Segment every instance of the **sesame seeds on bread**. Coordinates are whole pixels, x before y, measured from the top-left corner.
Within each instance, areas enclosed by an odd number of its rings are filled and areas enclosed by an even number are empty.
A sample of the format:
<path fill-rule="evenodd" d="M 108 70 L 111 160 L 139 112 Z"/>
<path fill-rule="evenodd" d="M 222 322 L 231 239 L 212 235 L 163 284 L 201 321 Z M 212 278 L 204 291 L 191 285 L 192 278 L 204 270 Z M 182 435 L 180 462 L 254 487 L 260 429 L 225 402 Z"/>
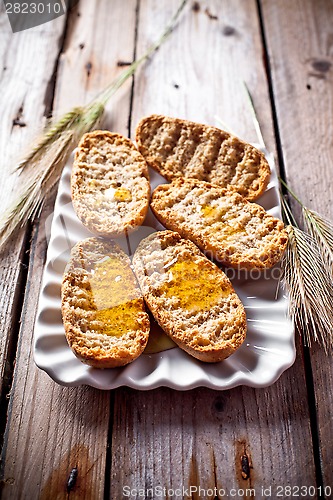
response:
<path fill-rule="evenodd" d="M 246 318 L 244 308 L 226 275 L 213 263 L 204 256 L 195 244 L 182 238 L 178 233 L 170 231 L 159 231 L 142 240 L 133 256 L 133 266 L 146 302 L 157 322 L 178 346 L 192 356 L 206 362 L 218 362 L 228 357 L 239 348 L 246 336 Z"/>
<path fill-rule="evenodd" d="M 91 366 L 99 368 L 111 368 L 125 365 L 133 361 L 143 352 L 148 340 L 150 326 L 149 317 L 145 310 L 144 301 L 127 255 L 112 241 L 107 241 L 100 238 L 89 238 L 76 244 L 72 250 L 70 259 L 64 274 L 62 284 L 62 315 L 67 341 L 76 356 L 83 362 Z"/>
<path fill-rule="evenodd" d="M 247 201 L 239 194 L 199 180 L 179 178 L 170 184 L 160 185 L 154 190 L 151 201 L 151 207 L 158 220 L 168 229 L 179 232 L 183 238 L 187 238 L 194 242 L 199 248 L 224 265 L 239 269 L 257 269 L 270 268 L 281 259 L 287 244 L 288 238 L 282 221 L 269 215 L 261 206 Z"/>
<path fill-rule="evenodd" d="M 209 182 L 222 187 L 232 186 L 238 192 L 247 199 L 252 201 L 258 198 L 266 189 L 270 176 L 270 168 L 264 154 L 253 146 L 220 129 L 180 119 L 157 115 L 152 115 L 140 120 L 136 130 L 136 141 L 139 150 L 149 165 L 169 181 L 173 180 L 178 177 L 193 178 Z"/>
<path fill-rule="evenodd" d="M 107 131 L 93 131 L 82 136 L 75 155 L 71 179 L 72 199 L 75 212 L 81 221 L 87 228 L 98 236 L 111 237 L 123 235 L 141 225 L 148 211 L 150 190 L 148 170 L 146 162 L 130 140 L 118 134 Z"/>

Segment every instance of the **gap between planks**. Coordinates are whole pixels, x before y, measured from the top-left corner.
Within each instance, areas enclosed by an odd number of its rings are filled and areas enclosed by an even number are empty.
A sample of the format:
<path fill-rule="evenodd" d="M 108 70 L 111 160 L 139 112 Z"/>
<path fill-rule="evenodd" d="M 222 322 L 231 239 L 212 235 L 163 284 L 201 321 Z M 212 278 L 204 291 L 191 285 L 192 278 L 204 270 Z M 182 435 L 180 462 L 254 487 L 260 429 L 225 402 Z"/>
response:
<path fill-rule="evenodd" d="M 22 311 L 25 297 L 28 273 L 32 233 L 33 230 L 30 222 L 19 233 L 19 239 L 15 233 L 18 243 L 14 243 L 14 238 L 7 245 L 15 245 L 15 251 L 12 247 L 10 254 L 17 254 L 19 270 L 18 277 L 14 280 L 15 285 L 10 306 L 12 321 L 7 331 L 2 333 L 7 336 L 7 343 L 2 354 L 4 356 L 2 374 L 0 385 L 0 401 L 1 405 L 0 432 L 0 454 L 2 449 L 4 433 L 7 420 L 7 412 L 9 399 L 13 378 L 13 374 L 21 320 Z M 54 70 L 46 85 L 44 101 L 44 116 L 48 116 L 48 111 L 53 102 L 53 92 L 50 96 L 50 89 L 54 90 L 56 74 L 56 69 L 62 50 L 66 34 L 67 22 L 70 11 L 66 11 L 63 30 L 58 42 L 59 47 L 58 54 L 55 59 Z M 4 19 L 6 15 L 4 10 L 0 12 Z M 3 255 L 6 259 L 6 254 L 4 251 Z M 20 36 L 20 34 L 10 36 Z M 7 299 L 11 298 L 8 294 Z"/>
<path fill-rule="evenodd" d="M 113 405 L 110 393 L 85 387 L 71 388 L 60 387 L 34 365 L 31 349 L 34 319 L 45 254 L 46 243 L 44 231 L 44 223 L 51 207 L 43 211 L 41 227 L 35 230 L 32 245 L 35 257 L 30 259 L 29 280 L 34 276 L 32 289 L 25 296 L 25 313 L 22 319 L 13 383 L 9 406 L 10 411 L 6 431 L 6 446 L 4 450 L 3 481 L 3 498 L 30 496 L 34 498 L 56 498 L 63 492 L 70 469 L 78 464 L 79 472 L 76 488 L 71 495 L 74 499 L 77 495 L 98 498 L 103 498 L 106 467 L 105 460 L 112 433 L 112 416 L 109 412 Z M 133 55 L 135 22 L 135 11 L 132 0 L 114 0 L 111 13 L 107 0 L 103 0 L 96 4 L 87 0 L 81 0 L 78 9 L 82 12 L 72 11 L 69 20 L 69 28 L 64 45 L 64 52 L 60 54 L 56 80 L 56 89 L 54 101 L 54 113 L 59 114 L 75 105 L 89 101 L 93 95 L 111 81 L 123 69 L 117 66 L 117 61 L 129 61 Z M 129 85 L 125 85 L 110 104 L 105 126 L 126 134 L 129 112 Z M 120 23 L 126 11 L 126 30 Z M 114 49 L 110 55 L 110 45 Z M 109 29 L 113 21 L 113 30 Z"/>
<path fill-rule="evenodd" d="M 315 467 L 317 486 L 323 490 L 324 486 L 323 472 L 320 445 L 316 399 L 314 380 L 311 361 L 310 349 L 301 342 L 299 342 L 299 346 L 302 351 L 302 357 L 304 368 L 307 392 L 308 397 L 307 400 L 309 411 L 313 451 Z M 263 46 L 264 50 L 265 64 L 269 89 L 269 93 L 271 104 L 274 130 L 276 139 L 277 153 L 280 170 L 280 175 L 285 182 L 287 182 L 287 173 L 285 160 L 283 150 L 276 104 L 274 92 L 274 83 L 268 48 L 262 4 L 262 0 L 257 0 L 257 5 Z M 297 206 L 291 199 L 291 210 Z M 282 186 L 283 195 L 287 194 L 286 189 Z M 295 335 L 301 335 L 295 326 Z"/>
<path fill-rule="evenodd" d="M 128 389 L 116 390 L 116 398 L 113 437 L 111 500 L 122 496 L 121 485 L 126 484 L 135 488 L 162 484 L 173 487 L 195 483 L 207 488 L 218 486 L 227 488 L 263 484 L 282 484 L 286 479 L 286 468 L 291 484 L 316 484 L 308 408 L 302 404 L 306 394 L 302 358 L 298 356 L 294 366 L 285 372 L 273 386 L 260 390 L 244 387 L 222 392 L 198 389 L 181 393 L 163 388 L 155 391 L 139 392 Z M 133 128 L 142 116 L 154 113 L 178 116 L 212 124 L 212 109 L 246 140 L 256 141 L 246 101 L 242 102 L 241 80 L 245 79 L 254 93 L 268 148 L 275 151 L 274 129 L 271 124 L 271 111 L 266 78 L 261 59 L 262 46 L 256 1 L 201 1 L 198 8 L 187 13 L 179 28 L 144 69 L 144 76 L 135 79 L 132 119 Z M 158 0 L 147 0 L 141 4 L 138 36 L 138 53 L 143 50 L 160 29 L 167 14 L 160 9 Z M 251 473 L 245 480 L 241 473 L 241 460 L 245 456 Z M 168 3 L 168 12 L 176 6 L 175 0 Z M 207 8 L 213 16 L 207 16 Z"/>

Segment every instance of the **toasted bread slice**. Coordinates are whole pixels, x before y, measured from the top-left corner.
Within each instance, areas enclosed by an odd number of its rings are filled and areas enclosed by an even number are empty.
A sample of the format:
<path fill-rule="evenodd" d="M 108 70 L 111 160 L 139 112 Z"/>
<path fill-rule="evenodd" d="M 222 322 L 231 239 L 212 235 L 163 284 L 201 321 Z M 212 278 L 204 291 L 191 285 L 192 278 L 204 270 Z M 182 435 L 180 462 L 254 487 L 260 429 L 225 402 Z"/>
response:
<path fill-rule="evenodd" d="M 153 234 L 141 241 L 134 255 L 133 266 L 146 301 L 154 317 L 163 329 L 179 347 L 195 358 L 207 362 L 215 362 L 223 360 L 232 354 L 242 343 L 246 335 L 246 318 L 244 308 L 226 275 L 213 263 L 204 256 L 196 246 L 190 241 L 182 239 L 178 233 L 170 231 L 161 231 Z"/>
<path fill-rule="evenodd" d="M 76 244 L 72 250 L 70 259 L 63 278 L 62 287 L 62 315 L 67 340 L 75 355 L 84 363 L 99 368 L 110 368 L 126 365 L 135 359 L 143 352 L 148 340 L 150 324 L 148 315 L 145 311 L 144 301 L 134 274 L 131 268 L 128 256 L 112 241 L 107 241 L 97 238 L 89 238 Z"/>
<path fill-rule="evenodd" d="M 243 196 L 250 201 L 257 199 L 266 189 L 270 176 L 270 168 L 264 154 L 251 145 L 220 129 L 184 120 L 156 115 L 152 115 L 141 120 L 136 129 L 136 138 L 138 149 L 145 158 L 149 166 L 156 170 L 170 182 L 178 177 L 193 178 L 206 181 L 223 187 L 232 186 Z"/>
<path fill-rule="evenodd" d="M 179 232 L 184 238 L 188 238 L 197 244 L 199 248 L 224 265 L 240 269 L 259 269 L 271 267 L 280 260 L 286 247 L 288 238 L 282 221 L 269 215 L 261 206 L 247 201 L 239 194 L 202 181 L 190 179 L 177 179 L 170 184 L 160 185 L 154 190 L 151 202 L 151 207 L 158 220 L 167 228 Z"/>
<path fill-rule="evenodd" d="M 130 140 L 118 134 L 105 131 L 95 131 L 85 134 L 81 139 L 76 152 L 72 172 L 71 185 L 73 206 L 80 220 L 89 230 L 98 235 L 108 237 L 119 236 L 141 225 L 146 215 L 149 204 L 150 188 L 147 164 Z"/>

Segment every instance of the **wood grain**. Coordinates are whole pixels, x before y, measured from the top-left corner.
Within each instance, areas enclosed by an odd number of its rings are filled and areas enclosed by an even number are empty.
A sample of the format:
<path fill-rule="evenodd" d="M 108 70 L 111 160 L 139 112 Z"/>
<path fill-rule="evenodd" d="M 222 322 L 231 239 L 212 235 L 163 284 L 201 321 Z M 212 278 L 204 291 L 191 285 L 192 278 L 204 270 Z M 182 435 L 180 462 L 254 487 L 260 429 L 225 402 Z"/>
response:
<path fill-rule="evenodd" d="M 142 68 L 140 78 L 136 78 L 131 136 L 140 118 L 153 113 L 168 114 L 220 127 L 219 118 L 233 131 L 245 140 L 251 142 L 257 142 L 257 138 L 251 118 L 247 99 L 243 85 L 243 80 L 247 83 L 255 102 L 267 146 L 274 152 L 275 148 L 270 109 L 262 95 L 267 96 L 267 87 L 261 55 L 262 49 L 255 3 L 238 0 L 231 2 L 218 2 L 211 0 L 198 3 L 201 10 L 193 11 L 193 2 L 189 4 L 173 34 L 155 55 L 151 62 Z M 165 23 L 177 7 L 177 0 L 166 2 L 162 10 L 157 2 L 142 2 L 140 9 L 141 23 L 138 27 L 138 40 L 137 55 L 142 54 L 151 43 L 160 35 Z M 253 32 L 249 29 L 249 23 L 254 23 Z M 212 20 L 208 14 L 218 17 Z M 141 95 L 147 96 L 141 100 Z"/>
<path fill-rule="evenodd" d="M 333 2 L 322 0 L 311 0 L 290 2 L 283 0 L 272 2 L 264 0 L 262 6 L 272 76 L 272 80 L 284 161 L 288 183 L 301 199 L 305 205 L 321 213 L 328 218 L 333 219 L 333 185 L 332 181 L 333 149 L 333 31 L 332 27 L 333 11 Z M 316 403 L 321 462 L 324 484 L 332 487 L 333 435 L 331 409 L 333 405 L 333 369 L 331 356 L 326 357 L 322 349 L 315 345 L 311 350 L 311 357 Z"/>
<path fill-rule="evenodd" d="M 230 493 L 232 488 L 256 488 L 256 498 L 263 498 L 261 486 L 316 484 L 308 408 L 304 403 L 307 399 L 302 360 L 298 358 L 294 366 L 282 375 L 279 381 L 270 388 L 259 390 L 243 387 L 224 392 L 199 389 L 183 393 L 165 389 L 142 393 L 124 389 L 116 391 L 112 445 L 111 486 L 110 499 L 121 498 L 124 485 L 134 489 L 160 486 L 170 488 L 195 486 L 207 489 L 217 487 Z M 256 140 L 249 110 L 239 82 L 245 80 L 253 94 L 268 147 L 274 151 L 275 147 L 266 77 L 261 57 L 262 49 L 259 23 L 255 1 L 200 1 L 198 10 L 188 10 L 173 35 L 159 51 L 154 59 L 142 69 L 140 77 L 135 81 L 132 118 L 133 129 L 141 117 L 153 113 L 162 113 L 214 124 L 216 113 L 246 140 Z M 154 39 L 177 4 L 177 0 L 170 2 L 163 11 L 156 0 L 141 2 L 138 29 L 138 55 Z M 184 498 L 214 498 L 214 494 L 203 497 L 199 492 L 185 493 Z M 138 490 L 133 498 L 139 498 Z"/>
<path fill-rule="evenodd" d="M 307 451 L 311 446 L 309 435 L 310 431 L 307 408 L 304 404 L 304 393 L 293 389 L 299 374 L 297 363 L 271 388 L 256 390 L 244 387 L 226 391 L 214 391 L 202 388 L 182 393 L 167 389 L 139 392 L 128 389 L 116 390 L 112 446 L 111 489 L 110 499 L 122 498 L 125 486 L 133 490 L 154 488 L 158 486 L 174 489 L 196 487 L 225 490 L 228 495 L 234 490 L 255 488 L 255 498 L 264 498 L 261 488 L 273 486 L 272 492 L 279 485 L 308 485 L 315 484 L 312 455 Z M 214 498 L 214 495 L 200 495 L 198 491 L 183 495 L 187 499 Z M 146 494 L 146 498 L 155 498 L 153 495 Z M 130 498 L 140 498 L 139 493 Z M 184 498 L 181 494 L 173 498 Z"/>
<path fill-rule="evenodd" d="M 46 249 L 46 220 L 52 209 L 52 199 L 44 211 L 39 226 L 35 226 L 29 267 L 28 284 L 25 295 L 13 383 L 10 398 L 7 424 L 3 454 L 2 482 L 4 499 L 20 498 L 67 499 L 66 483 L 72 468 L 78 467 L 77 483 L 70 494 L 70 498 L 103 499 L 105 465 L 109 419 L 110 393 L 95 390 L 87 387 L 71 388 L 60 387 L 34 365 L 31 348 L 33 328 Z M 103 0 L 98 3 L 82 0 L 78 10 L 74 10 L 71 15 L 64 53 L 61 55 L 60 70 L 57 76 L 55 113 L 59 114 L 59 110 L 71 108 L 74 104 L 87 102 L 93 94 L 111 81 L 121 69 L 116 65 L 119 59 L 127 61 L 132 59 L 134 47 L 135 19 L 135 4 L 130 0 L 114 0 L 110 10 L 108 0 Z M 130 91 L 124 92 L 119 96 L 115 96 L 111 104 L 111 110 L 107 121 L 118 131 L 127 135 L 127 127 L 130 104 Z M 91 67 L 87 76 L 87 64 L 92 61 Z M 43 27 L 47 31 L 52 22 Z M 40 88 L 40 81 L 35 85 Z"/>
<path fill-rule="evenodd" d="M 0 211 L 3 215 L 6 206 L 15 198 L 15 188 L 17 184 L 18 174 L 12 174 L 14 163 L 18 158 L 35 133 L 40 130 L 45 121 L 45 108 L 48 102 L 48 90 L 53 74 L 60 47 L 65 21 L 64 17 L 59 18 L 52 22 L 47 30 L 42 26 L 13 35 L 7 16 L 1 3 L 0 18 L 0 98 L 1 120 L 0 148 L 1 152 L 0 165 L 0 182 L 1 186 Z M 25 258 L 25 229 L 18 233 L 8 245 L 8 250 L 2 253 L 0 269 L 0 305 L 1 328 L 0 337 L 0 395 L 2 391 L 2 385 L 10 374 L 11 368 L 8 358 L 8 353 L 13 347 L 13 337 L 18 334 L 16 330 L 19 319 L 19 312 L 18 307 L 22 300 L 24 291 L 21 286 L 25 270 L 22 263 Z"/>
<path fill-rule="evenodd" d="M 134 488 L 197 486 L 203 488 L 256 488 L 256 498 L 263 498 L 261 486 L 316 484 L 306 389 L 302 360 L 299 356 L 294 366 L 272 387 L 260 391 L 245 387 L 223 392 L 200 389 L 182 393 L 167 389 L 139 392 L 124 388 L 116 391 L 113 414 L 112 463 L 105 473 L 110 477 L 110 499 L 122 498 L 124 485 Z M 110 395 L 87 388 L 61 388 L 34 366 L 31 350 L 32 332 L 45 253 L 45 220 L 52 208 L 51 199 L 39 226 L 34 228 L 28 280 L 21 324 L 13 386 L 11 393 L 1 475 L 4 498 L 67 498 L 66 482 L 72 468 L 78 466 L 77 482 L 70 496 L 76 498 L 103 498 L 105 462 L 109 415 Z M 275 151 L 271 112 L 262 57 L 263 50 L 255 0 L 209 0 L 198 2 L 199 11 L 191 4 L 173 35 L 136 77 L 131 131 L 142 116 L 153 112 L 169 114 L 216 125 L 216 114 L 245 140 L 257 140 L 240 83 L 244 78 L 252 92 L 268 148 Z M 332 41 L 331 25 L 332 4 L 323 0 L 294 1 L 279 0 L 275 2 L 262 1 L 264 20 L 273 72 L 273 87 L 288 179 L 304 201 L 327 215 L 331 215 L 332 101 L 331 75 Z M 80 12 L 74 11 L 70 19 L 65 47 L 57 73 L 56 113 L 87 99 L 121 69 L 115 63 L 132 59 L 135 25 L 135 1 L 121 0 L 92 2 L 81 0 Z M 7 178 L 10 153 L 28 141 L 36 125 L 43 120 L 43 101 L 62 30 L 48 37 L 56 22 L 63 23 L 62 18 L 40 28 L 40 38 L 33 39 L 32 30 L 18 34 L 25 42 L 15 44 L 9 32 L 0 29 L 1 111 L 16 94 L 9 89 L 16 84 L 18 98 L 3 116 L 3 126 L 9 130 L 23 96 L 32 100 L 26 117 L 33 124 L 33 128 L 17 126 L 2 136 L 9 155 L 1 182 L 8 194 L 15 181 Z M 332 405 L 332 366 L 319 349 L 313 349 L 311 355 L 316 393 L 324 483 L 331 484 L 332 438 L 330 409 Z M 178 0 L 162 3 L 155 0 L 140 1 L 137 54 L 141 54 L 160 32 L 178 4 Z M 18 314 L 19 290 L 10 283 L 19 279 L 22 240 L 18 239 L 1 271 L 3 287 L 0 298 L 3 304 L 5 332 L 11 330 Z M 107 125 L 126 134 L 130 108 L 129 84 L 110 103 Z M 28 77 L 15 62 L 25 63 L 29 60 Z M 184 498 L 204 498 L 199 492 L 184 493 Z M 5 360 L 7 346 L 2 342 L 0 351 Z M 29 59 L 28 43 L 32 48 L 33 59 Z M 26 93 L 20 93 L 19 84 L 25 86 Z M 9 78 L 6 68 L 13 67 Z M 6 19 L 0 16 L 4 29 Z"/>
<path fill-rule="evenodd" d="M 1 475 L 3 491 L 3 498 L 24 498 L 28 497 L 45 499 L 52 498 L 59 499 L 66 498 L 66 482 L 72 468 L 77 467 L 79 472 L 77 486 L 72 498 L 98 498 L 104 486 L 99 483 L 99 477 L 104 475 L 104 460 L 108 421 L 109 395 L 89 388 L 66 388 L 58 386 L 43 372 L 35 366 L 32 356 L 31 348 L 34 319 L 46 252 L 44 227 L 45 218 L 53 207 L 49 205 L 45 210 L 39 226 L 35 231 L 32 243 L 32 251 L 29 266 L 28 285 L 23 311 L 14 376 L 9 405 L 8 418 L 3 451 L 3 468 Z"/>

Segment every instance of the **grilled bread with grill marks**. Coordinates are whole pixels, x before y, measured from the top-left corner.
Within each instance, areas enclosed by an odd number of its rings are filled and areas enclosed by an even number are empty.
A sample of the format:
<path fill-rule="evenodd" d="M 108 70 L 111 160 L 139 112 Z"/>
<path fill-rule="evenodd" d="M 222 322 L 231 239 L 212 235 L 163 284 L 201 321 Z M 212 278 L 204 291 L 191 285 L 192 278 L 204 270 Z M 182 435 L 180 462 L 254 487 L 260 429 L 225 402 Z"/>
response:
<path fill-rule="evenodd" d="M 130 140 L 118 134 L 105 131 L 93 131 L 82 136 L 77 149 L 73 166 L 71 182 L 73 205 L 77 215 L 83 224 L 91 231 L 99 236 L 110 237 L 123 235 L 141 225 L 146 215 L 149 206 L 150 188 L 147 164 Z"/>
<path fill-rule="evenodd" d="M 193 178 L 209 182 L 222 187 L 233 186 L 242 196 L 251 201 L 257 199 L 266 189 L 270 176 L 270 168 L 263 153 L 251 145 L 220 129 L 184 120 L 156 115 L 151 115 L 141 120 L 136 129 L 136 141 L 139 150 L 149 165 L 169 181 L 173 180 L 178 177 Z"/>
<path fill-rule="evenodd" d="M 282 221 L 269 215 L 261 206 L 247 201 L 239 194 L 202 181 L 190 179 L 178 179 L 169 184 L 164 184 L 157 187 L 152 194 L 151 207 L 158 220 L 167 228 L 180 233 L 183 237 L 191 240 L 202 250 L 224 265 L 239 269 L 257 269 L 270 268 L 280 260 L 286 247 L 288 238 Z"/>

